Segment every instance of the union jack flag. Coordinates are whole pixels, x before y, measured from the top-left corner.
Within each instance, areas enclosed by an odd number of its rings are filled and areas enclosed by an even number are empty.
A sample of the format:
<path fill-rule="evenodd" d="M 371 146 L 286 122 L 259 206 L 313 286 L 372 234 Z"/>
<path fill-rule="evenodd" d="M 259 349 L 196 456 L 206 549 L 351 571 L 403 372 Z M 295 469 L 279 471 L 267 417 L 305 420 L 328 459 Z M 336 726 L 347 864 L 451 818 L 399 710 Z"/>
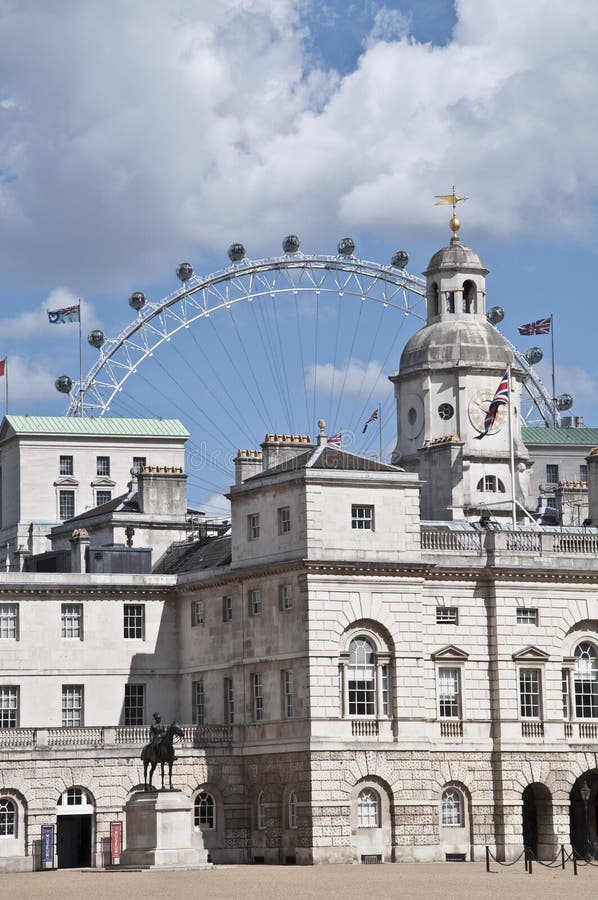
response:
<path fill-rule="evenodd" d="M 377 407 L 366 422 L 362 430 L 362 433 L 365 433 L 369 424 L 378 420 L 379 411 Z"/>
<path fill-rule="evenodd" d="M 341 447 L 342 443 L 342 434 L 343 433 L 339 432 L 334 435 L 330 436 L 327 440 L 327 445 L 331 445 L 335 447 Z"/>
<path fill-rule="evenodd" d="M 528 336 L 535 335 L 549 334 L 551 331 L 552 316 L 548 316 L 533 322 L 522 325 L 518 327 L 519 334 Z"/>
<path fill-rule="evenodd" d="M 484 422 L 484 431 L 475 437 L 480 440 L 487 435 L 494 425 L 498 413 L 501 406 L 508 404 L 509 400 L 509 379 L 508 370 L 506 370 L 501 380 L 487 411 Z"/>

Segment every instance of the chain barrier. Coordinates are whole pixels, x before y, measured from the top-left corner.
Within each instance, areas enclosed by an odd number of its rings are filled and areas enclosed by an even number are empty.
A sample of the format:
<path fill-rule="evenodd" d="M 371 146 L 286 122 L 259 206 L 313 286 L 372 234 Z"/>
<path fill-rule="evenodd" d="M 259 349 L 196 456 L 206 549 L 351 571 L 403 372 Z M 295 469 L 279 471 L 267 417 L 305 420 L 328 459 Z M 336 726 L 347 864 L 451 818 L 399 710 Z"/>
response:
<path fill-rule="evenodd" d="M 560 849 L 552 860 L 541 860 L 531 848 L 525 846 L 517 857 L 509 862 L 499 860 L 486 845 L 486 872 L 491 873 L 491 860 L 501 867 L 511 867 L 524 858 L 525 871 L 529 874 L 533 874 L 533 862 L 546 868 L 560 868 L 565 871 L 567 862 L 571 862 L 573 866 L 573 874 L 577 875 L 578 866 L 589 866 L 598 867 L 598 861 L 596 857 L 597 847 L 592 847 L 593 856 L 584 855 L 574 846 L 570 852 L 565 849 L 564 845 L 560 845 Z"/>

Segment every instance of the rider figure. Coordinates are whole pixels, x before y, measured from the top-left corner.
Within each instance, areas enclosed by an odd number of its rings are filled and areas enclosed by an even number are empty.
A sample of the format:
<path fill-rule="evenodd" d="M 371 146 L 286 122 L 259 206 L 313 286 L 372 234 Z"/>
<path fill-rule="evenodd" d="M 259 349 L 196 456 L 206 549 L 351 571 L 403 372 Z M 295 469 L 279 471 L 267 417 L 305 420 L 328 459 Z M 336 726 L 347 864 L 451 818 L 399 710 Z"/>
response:
<path fill-rule="evenodd" d="M 150 744 L 153 750 L 157 751 L 158 748 L 167 730 L 161 721 L 161 715 L 156 712 L 153 715 L 154 722 L 150 725 Z"/>

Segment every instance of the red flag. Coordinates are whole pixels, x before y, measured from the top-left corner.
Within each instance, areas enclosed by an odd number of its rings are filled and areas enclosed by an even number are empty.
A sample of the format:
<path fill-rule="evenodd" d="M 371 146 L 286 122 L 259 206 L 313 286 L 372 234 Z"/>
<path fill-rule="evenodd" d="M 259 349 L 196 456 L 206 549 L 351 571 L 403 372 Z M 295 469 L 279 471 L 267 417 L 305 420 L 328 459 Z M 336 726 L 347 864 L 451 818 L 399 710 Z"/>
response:
<path fill-rule="evenodd" d="M 0 377 L 4 376 L 6 367 L 7 358 L 5 357 L 4 359 L 0 360 Z"/>

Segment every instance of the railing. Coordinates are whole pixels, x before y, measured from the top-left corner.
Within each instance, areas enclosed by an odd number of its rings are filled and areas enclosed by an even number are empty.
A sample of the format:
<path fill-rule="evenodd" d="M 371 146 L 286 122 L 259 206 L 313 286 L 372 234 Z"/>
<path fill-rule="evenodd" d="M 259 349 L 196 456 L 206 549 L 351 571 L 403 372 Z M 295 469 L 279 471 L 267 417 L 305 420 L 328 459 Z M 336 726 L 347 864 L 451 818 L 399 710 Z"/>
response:
<path fill-rule="evenodd" d="M 377 720 L 352 720 L 352 737 L 377 737 L 379 734 L 379 724 Z"/>
<path fill-rule="evenodd" d="M 529 738 L 544 738 L 544 723 L 540 721 L 523 721 L 521 724 L 521 729 L 522 737 Z"/>
<path fill-rule="evenodd" d="M 447 737 L 454 738 L 463 737 L 463 722 L 456 720 L 445 720 L 440 722 L 440 729 L 441 737 Z"/>
<path fill-rule="evenodd" d="M 564 734 L 565 738 L 572 738 L 573 736 L 573 724 L 570 722 L 565 722 L 564 725 Z"/>
<path fill-rule="evenodd" d="M 149 742 L 149 727 L 141 726 L 127 726 L 123 727 L 119 727 L 115 729 L 115 744 L 137 744 L 142 746 Z"/>
<path fill-rule="evenodd" d="M 598 740 L 598 723 L 592 722 L 578 722 L 579 733 L 579 737 L 584 739 Z"/>
<path fill-rule="evenodd" d="M 505 532 L 506 536 L 506 549 L 510 551 L 517 551 L 536 552 L 540 553 L 542 549 L 540 534 L 531 532 Z"/>
<path fill-rule="evenodd" d="M 141 748 L 149 741 L 149 728 L 144 726 L 125 726 L 119 727 L 38 728 L 8 728 L 0 729 L 0 748 L 24 748 L 28 749 L 43 748 L 77 747 L 82 748 L 100 748 L 110 746 L 132 747 Z M 184 746 L 198 748 L 221 745 L 228 745 L 232 744 L 233 728 L 227 725 L 207 725 L 203 726 L 183 725 L 184 739 Z"/>
<path fill-rule="evenodd" d="M 421 549 L 425 550 L 440 551 L 474 551 L 481 554 L 482 548 L 482 534 L 475 532 L 457 532 L 442 530 L 421 530 Z"/>
<path fill-rule="evenodd" d="M 103 746 L 104 730 L 101 728 L 94 728 L 78 727 L 76 728 L 52 728 L 47 730 L 48 740 L 48 746 L 65 746 L 94 747 Z"/>
<path fill-rule="evenodd" d="M 9 729 L 0 729 L 0 747 L 30 747 L 34 745 L 35 741 L 35 729 L 7 728 Z"/>
<path fill-rule="evenodd" d="M 584 555 L 590 557 L 598 557 L 598 534 L 570 533 L 559 531 L 513 531 L 508 529 L 482 532 L 450 531 L 445 529 L 426 527 L 421 530 L 420 544 L 422 551 L 441 552 L 475 552 L 482 556 L 486 553 L 493 554 L 504 552 L 517 552 L 544 555 L 552 554 L 563 555 Z"/>
<path fill-rule="evenodd" d="M 184 728 L 187 740 L 191 741 L 195 747 L 201 747 L 226 744 L 232 744 L 233 728 L 228 725 L 203 725 L 201 726 L 187 726 Z M 188 730 L 190 734 L 188 738 L 187 735 Z"/>

